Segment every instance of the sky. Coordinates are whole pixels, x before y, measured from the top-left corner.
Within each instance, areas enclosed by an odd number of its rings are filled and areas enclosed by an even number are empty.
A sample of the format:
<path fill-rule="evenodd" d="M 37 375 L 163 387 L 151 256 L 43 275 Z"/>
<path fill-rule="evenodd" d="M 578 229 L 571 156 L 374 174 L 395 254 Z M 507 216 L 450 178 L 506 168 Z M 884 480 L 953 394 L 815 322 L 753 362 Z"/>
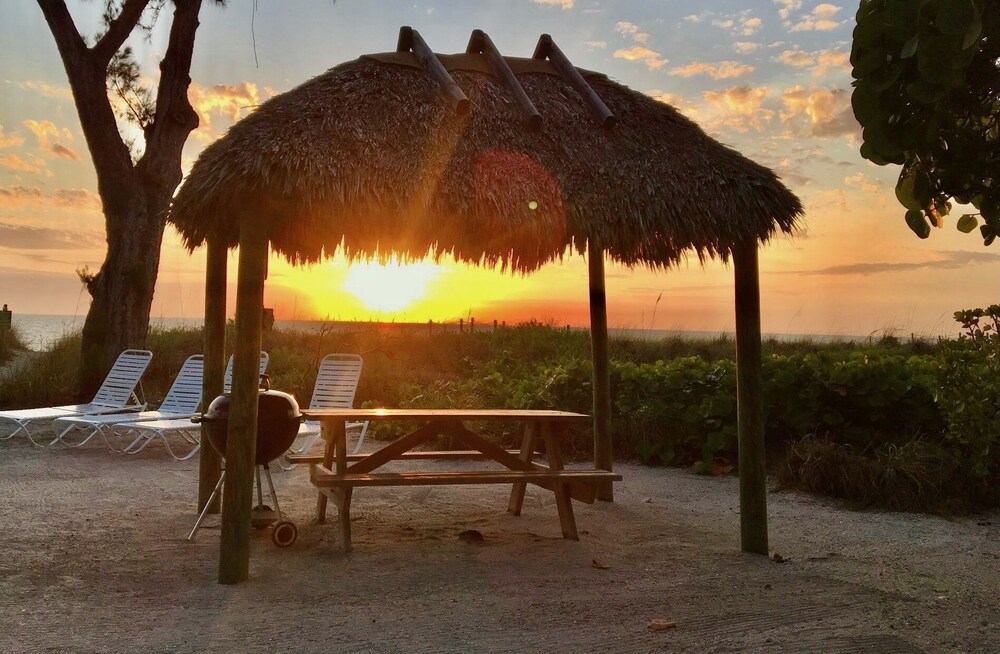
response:
<path fill-rule="evenodd" d="M 612 79 L 678 108 L 715 138 L 775 171 L 806 207 L 802 228 L 792 236 L 779 236 L 760 251 L 762 326 L 764 332 L 852 336 L 956 334 L 953 311 L 998 303 L 1000 255 L 973 234 L 960 234 L 953 226 L 960 209 L 925 241 L 908 230 L 893 192 L 898 167 L 876 167 L 859 157 L 860 132 L 850 108 L 850 44 L 857 4 L 787 0 L 489 0 L 426 0 L 231 0 L 224 9 L 206 1 L 196 41 L 189 96 L 201 122 L 185 147 L 183 167 L 186 173 L 202 149 L 265 100 L 361 54 L 394 50 L 400 25 L 414 26 L 437 53 L 463 52 L 473 29 L 484 29 L 504 55 L 530 56 L 540 33 L 549 33 L 576 66 L 605 73 Z M 16 313 L 84 316 L 89 302 L 76 271 L 99 269 L 104 255 L 104 227 L 95 176 L 60 59 L 37 4 L 25 0 L 0 0 L 0 299 Z M 475 318 L 478 323 L 536 321 L 585 326 L 588 320 L 587 265 L 580 256 L 570 256 L 527 277 L 430 260 L 404 265 L 350 264 L 337 256 L 314 266 L 294 269 L 280 259 L 271 261 L 264 299 L 280 319 L 434 321 Z M 733 269 L 693 258 L 666 272 L 607 266 L 609 324 L 612 328 L 733 331 Z M 197 318 L 203 313 L 205 251 L 187 252 L 168 227 L 151 316 Z M 149 39 L 135 34 L 130 42 L 154 88 L 170 16 L 165 10 Z M 67 1 L 82 34 L 96 33 L 103 1 Z M 230 260 L 230 315 L 235 311 L 235 255 Z"/>

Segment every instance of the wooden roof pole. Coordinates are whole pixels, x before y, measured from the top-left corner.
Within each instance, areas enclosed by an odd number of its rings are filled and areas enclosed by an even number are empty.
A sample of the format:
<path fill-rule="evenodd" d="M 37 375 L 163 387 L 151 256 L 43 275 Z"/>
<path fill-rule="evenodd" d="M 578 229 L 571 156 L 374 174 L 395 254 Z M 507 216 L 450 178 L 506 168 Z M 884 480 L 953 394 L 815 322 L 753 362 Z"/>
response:
<path fill-rule="evenodd" d="M 548 59 L 559 73 L 583 98 L 595 119 L 602 128 L 609 129 L 617 123 L 617 119 L 599 96 L 558 47 L 549 34 L 541 34 L 532 57 L 536 59 Z"/>
<path fill-rule="evenodd" d="M 542 117 L 508 65 L 488 35 L 481 30 L 475 29 L 472 33 L 466 52 L 471 53 L 482 53 L 496 76 L 500 78 L 508 89 L 512 92 L 526 116 L 526 123 L 529 130 L 536 131 L 541 127 Z"/>
<path fill-rule="evenodd" d="M 425 71 L 437 81 L 448 98 L 453 109 L 460 115 L 466 115 L 471 109 L 471 102 L 441 63 L 417 31 L 408 26 L 402 26 L 400 30 L 397 46 L 397 52 L 404 52 L 412 51 Z"/>
<path fill-rule="evenodd" d="M 612 471 L 612 443 L 609 429 L 610 407 L 610 386 L 607 313 L 603 248 L 592 239 L 588 239 L 589 304 L 590 310 L 593 377 L 593 401 L 594 463 L 596 469 Z M 613 501 L 613 485 L 608 481 L 598 486 L 596 496 L 600 501 Z"/>
<path fill-rule="evenodd" d="M 204 341 L 203 348 L 204 360 L 201 410 L 206 410 L 213 399 L 224 392 L 227 266 L 228 249 L 222 239 L 212 236 L 207 239 L 206 285 L 205 294 Z M 199 464 L 198 509 L 199 513 L 204 509 L 220 477 L 222 460 L 221 455 L 209 445 L 203 424 Z M 208 513 L 219 513 L 219 501 L 217 496 Z"/>
<path fill-rule="evenodd" d="M 739 465 L 741 544 L 742 551 L 768 555 L 768 544 L 763 383 L 761 356 L 761 336 L 758 249 L 756 241 L 733 247 L 735 291 Z"/>
<path fill-rule="evenodd" d="M 219 584 L 233 584 L 246 580 L 249 575 L 250 522 L 252 501 L 258 406 L 259 361 L 261 352 L 263 293 L 268 251 L 267 223 L 256 218 L 241 222 L 240 233 L 239 275 L 237 294 L 233 379 L 227 437 L 226 466 L 222 511 L 219 568 Z"/>

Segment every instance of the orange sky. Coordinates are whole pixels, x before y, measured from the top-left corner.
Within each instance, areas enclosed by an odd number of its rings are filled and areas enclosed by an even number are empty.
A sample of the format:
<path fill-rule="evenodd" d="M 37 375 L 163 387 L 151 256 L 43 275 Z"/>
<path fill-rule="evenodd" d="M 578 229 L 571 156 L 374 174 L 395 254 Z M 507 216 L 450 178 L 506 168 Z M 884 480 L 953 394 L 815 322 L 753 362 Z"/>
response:
<path fill-rule="evenodd" d="M 361 53 L 393 49 L 400 24 L 413 25 L 438 52 L 462 51 L 473 28 L 483 28 L 505 54 L 529 56 L 539 33 L 549 32 L 577 66 L 605 72 L 617 81 L 678 107 L 720 140 L 776 171 L 807 207 L 803 230 L 793 237 L 781 237 L 761 252 L 761 282 L 765 332 L 859 335 L 889 331 L 924 334 L 955 333 L 952 311 L 997 302 L 1000 257 L 973 235 L 960 235 L 951 224 L 922 242 L 907 230 L 892 191 L 898 169 L 876 167 L 860 159 L 858 129 L 851 114 L 849 53 L 854 6 L 802 0 L 708 0 L 700 3 L 576 0 L 498 0 L 490 3 L 373 1 L 362 3 L 303 0 L 293 6 L 260 0 L 255 16 L 250 6 L 205 7 L 199 34 L 190 96 L 202 122 L 185 149 L 185 171 L 203 147 L 264 100 Z M 103 224 L 93 171 L 58 56 L 35 3 L 6 8 L 0 37 L 7 46 L 0 64 L 4 88 L 0 96 L 0 299 L 16 312 L 84 315 L 88 303 L 75 271 L 98 268 L 103 257 Z M 538 320 L 577 325 L 587 323 L 586 264 L 579 256 L 573 256 L 524 278 L 442 262 L 380 272 L 364 266 L 354 272 L 339 258 L 298 271 L 272 260 L 265 299 L 280 318 L 376 319 L 419 322 L 474 317 L 480 322 Z M 612 327 L 732 331 L 732 272 L 714 262 L 702 268 L 696 260 L 664 273 L 608 267 L 609 321 Z M 167 231 L 152 316 L 193 318 L 202 314 L 204 251 L 186 254 L 173 231 Z M 132 43 L 151 82 L 155 82 L 166 22 L 146 41 L 137 37 Z M 95 31 L 102 2 L 70 2 L 72 12 L 85 31 Z"/>

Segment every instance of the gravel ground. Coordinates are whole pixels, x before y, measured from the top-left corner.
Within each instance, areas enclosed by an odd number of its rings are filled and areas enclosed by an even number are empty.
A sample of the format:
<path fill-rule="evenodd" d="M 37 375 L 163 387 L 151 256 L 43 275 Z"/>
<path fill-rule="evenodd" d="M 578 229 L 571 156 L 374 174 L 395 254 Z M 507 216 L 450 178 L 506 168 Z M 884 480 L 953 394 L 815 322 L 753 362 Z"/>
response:
<path fill-rule="evenodd" d="M 850 511 L 835 502 L 795 493 L 769 494 L 772 558 L 739 554 L 737 479 L 700 477 L 685 471 L 620 464 L 615 503 L 575 504 L 580 542 L 562 540 L 552 495 L 530 487 L 521 518 L 506 514 L 506 490 L 496 486 L 356 490 L 352 508 L 354 551 L 347 556 L 338 549 L 336 524 L 314 525 L 315 499 L 303 467 L 275 474 L 282 507 L 299 528 L 299 540 L 289 549 L 275 549 L 267 531 L 254 533 L 250 581 L 237 586 L 217 585 L 218 517 L 212 517 L 193 543 L 184 540 L 194 520 L 197 462 L 174 462 L 157 443 L 138 456 L 117 455 L 97 445 L 77 449 L 41 450 L 16 437 L 0 444 L 0 652 L 654 652 L 1000 652 L 1000 514 L 950 520 L 920 515 Z M 485 541 L 475 544 L 457 536 L 465 530 L 479 530 Z M 650 629 L 656 619 L 670 628 Z"/>

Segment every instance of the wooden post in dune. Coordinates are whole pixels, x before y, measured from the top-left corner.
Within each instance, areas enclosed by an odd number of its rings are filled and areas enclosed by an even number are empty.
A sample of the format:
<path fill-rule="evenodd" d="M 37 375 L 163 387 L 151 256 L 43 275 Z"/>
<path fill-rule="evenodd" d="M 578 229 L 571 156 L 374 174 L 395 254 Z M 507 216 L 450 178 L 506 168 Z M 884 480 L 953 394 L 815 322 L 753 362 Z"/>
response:
<path fill-rule="evenodd" d="M 612 444 L 609 428 L 610 406 L 610 386 L 607 317 L 607 308 L 604 271 L 603 249 L 591 239 L 588 243 L 589 298 L 591 328 L 593 379 L 594 464 L 597 469 L 612 471 Z M 598 487 L 597 498 L 603 501 L 613 501 L 613 485 L 608 481 Z"/>
<path fill-rule="evenodd" d="M 203 356 L 202 412 L 207 410 L 209 403 L 224 391 L 227 264 L 227 246 L 215 237 L 210 237 L 207 241 L 206 281 Z M 199 463 L 198 512 L 203 510 L 221 474 L 222 457 L 209 443 L 203 425 Z M 208 513 L 218 513 L 220 504 L 218 496 L 209 508 Z"/>
<path fill-rule="evenodd" d="M 761 332 L 758 251 L 756 241 L 733 247 L 735 291 L 739 464 L 741 543 L 742 551 L 768 555 L 768 543 L 763 386 L 761 355 Z"/>
<path fill-rule="evenodd" d="M 246 580 L 249 575 L 250 518 L 251 514 L 258 403 L 259 360 L 261 355 L 263 292 L 268 252 L 268 239 L 265 221 L 252 219 L 241 223 L 232 392 L 227 436 L 226 473 L 222 511 L 222 526 L 219 563 L 219 584 L 233 584 Z"/>

